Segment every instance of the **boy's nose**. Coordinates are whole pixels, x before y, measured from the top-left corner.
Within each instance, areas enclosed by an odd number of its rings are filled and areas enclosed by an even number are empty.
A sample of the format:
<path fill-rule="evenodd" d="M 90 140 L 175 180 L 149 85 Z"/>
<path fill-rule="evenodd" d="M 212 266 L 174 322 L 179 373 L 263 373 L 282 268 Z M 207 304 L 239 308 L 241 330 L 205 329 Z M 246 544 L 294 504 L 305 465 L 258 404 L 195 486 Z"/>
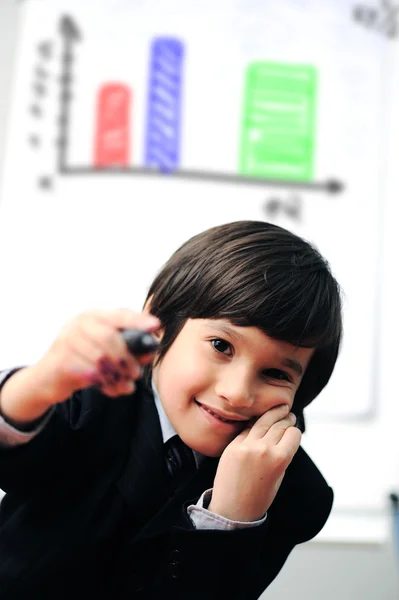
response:
<path fill-rule="evenodd" d="M 251 408 L 254 402 L 254 396 L 250 382 L 248 377 L 243 374 L 236 373 L 235 375 L 230 377 L 228 376 L 221 379 L 217 382 L 215 391 L 217 395 L 234 408 Z"/>

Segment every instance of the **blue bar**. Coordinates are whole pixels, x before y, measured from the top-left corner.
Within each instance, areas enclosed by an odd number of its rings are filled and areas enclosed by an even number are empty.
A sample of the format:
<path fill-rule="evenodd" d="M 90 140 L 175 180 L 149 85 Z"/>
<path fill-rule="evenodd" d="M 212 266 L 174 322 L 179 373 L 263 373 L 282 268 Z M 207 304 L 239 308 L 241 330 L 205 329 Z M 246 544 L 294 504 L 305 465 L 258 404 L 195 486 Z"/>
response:
<path fill-rule="evenodd" d="M 184 56 L 184 45 L 179 39 L 159 37 L 152 40 L 149 73 L 148 101 L 145 149 L 145 159 L 144 163 L 146 167 L 156 167 L 165 172 L 170 172 L 178 169 L 180 156 L 180 130 L 182 95 L 182 76 Z"/>

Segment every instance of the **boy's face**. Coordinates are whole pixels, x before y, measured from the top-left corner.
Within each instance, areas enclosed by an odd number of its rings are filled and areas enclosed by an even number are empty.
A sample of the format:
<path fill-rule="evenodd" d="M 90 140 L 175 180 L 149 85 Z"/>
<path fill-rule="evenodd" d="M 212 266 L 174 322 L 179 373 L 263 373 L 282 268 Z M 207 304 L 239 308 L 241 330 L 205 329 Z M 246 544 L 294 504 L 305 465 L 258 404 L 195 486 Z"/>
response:
<path fill-rule="evenodd" d="M 227 320 L 201 319 L 189 319 L 160 363 L 153 370 L 154 381 L 166 412 L 177 433 L 189 447 L 202 454 L 209 456 L 220 456 L 224 449 L 243 428 L 270 409 L 281 404 L 292 406 L 296 392 L 314 350 L 306 348 L 298 348 L 288 343 L 272 339 L 255 327 L 237 327 Z"/>

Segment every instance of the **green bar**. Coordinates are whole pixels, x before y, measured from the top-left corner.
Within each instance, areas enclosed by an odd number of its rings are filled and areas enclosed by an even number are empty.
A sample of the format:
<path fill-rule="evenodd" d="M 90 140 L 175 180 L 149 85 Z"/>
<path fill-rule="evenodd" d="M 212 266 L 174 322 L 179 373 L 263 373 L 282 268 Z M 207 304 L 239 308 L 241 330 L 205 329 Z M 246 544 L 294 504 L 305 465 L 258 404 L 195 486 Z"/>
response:
<path fill-rule="evenodd" d="M 311 66 L 282 64 L 263 62 L 254 62 L 248 66 L 246 76 L 239 170 L 242 175 L 286 179 L 310 180 L 313 178 L 315 142 L 315 107 L 317 76 L 315 68 Z"/>

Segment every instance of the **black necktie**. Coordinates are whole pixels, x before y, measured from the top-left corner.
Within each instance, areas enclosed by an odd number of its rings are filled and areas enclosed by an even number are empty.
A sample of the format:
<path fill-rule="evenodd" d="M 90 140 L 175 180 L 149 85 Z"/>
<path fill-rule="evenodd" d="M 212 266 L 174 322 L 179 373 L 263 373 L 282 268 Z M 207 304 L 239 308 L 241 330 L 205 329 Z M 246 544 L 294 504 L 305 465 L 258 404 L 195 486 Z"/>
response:
<path fill-rule="evenodd" d="M 165 445 L 166 453 L 166 460 L 169 473 L 172 478 L 181 477 L 185 478 L 195 472 L 196 468 L 195 460 L 191 449 L 187 447 L 178 435 L 174 435 Z"/>

